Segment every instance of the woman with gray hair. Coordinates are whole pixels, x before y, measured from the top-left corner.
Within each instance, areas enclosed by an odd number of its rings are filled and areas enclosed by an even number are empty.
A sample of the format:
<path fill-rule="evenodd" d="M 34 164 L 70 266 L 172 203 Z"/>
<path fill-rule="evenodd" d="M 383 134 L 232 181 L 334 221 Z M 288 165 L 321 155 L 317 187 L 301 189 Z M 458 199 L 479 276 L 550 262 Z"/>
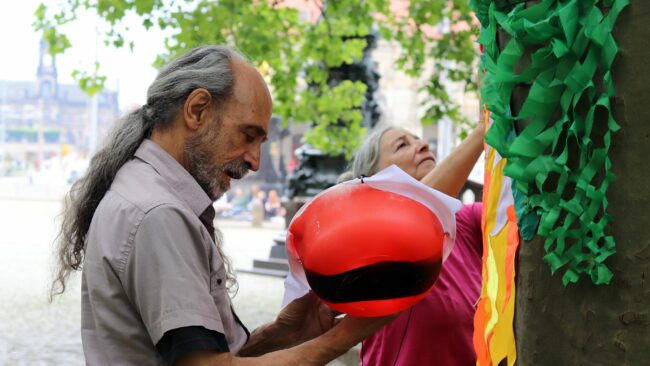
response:
<path fill-rule="evenodd" d="M 482 254 L 481 203 L 466 205 L 456 214 L 457 228 L 454 248 L 444 264 L 436 283 L 423 299 L 363 342 L 360 355 L 362 365 L 474 365 L 476 361 L 472 340 L 474 314 L 481 287 L 481 260 Z M 485 127 L 482 121 L 459 146 L 439 164 L 425 141 L 403 129 L 392 126 L 381 126 L 372 130 L 360 147 L 351 166 L 350 177 L 370 176 L 387 167 L 394 164 L 416 179 L 429 186 L 451 196 L 458 196 L 469 174 L 482 152 Z"/>
<path fill-rule="evenodd" d="M 402 313 L 393 321 L 363 341 L 360 354 L 361 365 L 474 365 L 476 361 L 472 340 L 474 314 L 481 287 L 481 260 L 482 254 L 481 203 L 464 206 L 456 215 L 457 229 L 454 248 L 444 264 L 434 286 L 421 301 Z M 451 196 L 458 196 L 477 160 L 483 151 L 484 123 L 480 122 L 473 132 L 446 158 L 439 164 L 425 141 L 402 128 L 388 125 L 379 125 L 367 135 L 357 152 L 348 172 L 339 177 L 338 183 L 360 177 L 368 177 L 394 164 L 420 182 Z"/>
<path fill-rule="evenodd" d="M 430 150 L 427 143 L 404 129 L 390 125 L 380 125 L 374 128 L 366 137 L 357 151 L 349 171 L 342 174 L 339 178 L 339 182 L 362 176 L 370 176 L 387 167 L 394 164 L 410 175 L 431 187 L 451 196 L 457 196 L 460 192 L 477 160 L 483 151 L 484 123 L 480 123 L 468 136 L 444 161 L 437 165 L 436 158 Z"/>

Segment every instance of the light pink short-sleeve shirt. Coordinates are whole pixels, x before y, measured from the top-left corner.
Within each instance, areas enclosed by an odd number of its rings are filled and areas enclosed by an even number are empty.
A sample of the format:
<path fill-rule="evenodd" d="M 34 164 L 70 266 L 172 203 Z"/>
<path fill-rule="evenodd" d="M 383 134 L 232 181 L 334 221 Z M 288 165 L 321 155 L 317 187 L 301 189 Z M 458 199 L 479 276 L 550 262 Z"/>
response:
<path fill-rule="evenodd" d="M 123 166 L 95 212 L 87 237 L 82 277 L 82 339 L 85 357 L 88 365 L 152 365 L 163 364 L 155 346 L 166 331 L 187 326 L 200 326 L 225 334 L 231 353 L 235 353 L 247 342 L 248 332 L 235 315 L 226 287 L 226 273 L 223 261 L 212 237 L 199 218 L 213 204 L 198 184 L 180 164 L 152 141 L 146 139 L 138 149 L 134 158 Z"/>

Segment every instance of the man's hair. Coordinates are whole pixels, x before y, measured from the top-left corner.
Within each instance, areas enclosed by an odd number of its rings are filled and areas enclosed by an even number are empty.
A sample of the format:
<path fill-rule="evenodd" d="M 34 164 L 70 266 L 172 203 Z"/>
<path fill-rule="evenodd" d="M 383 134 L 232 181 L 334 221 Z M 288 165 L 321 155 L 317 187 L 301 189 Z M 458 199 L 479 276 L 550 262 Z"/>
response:
<path fill-rule="evenodd" d="M 50 292 L 50 299 L 66 290 L 66 281 L 72 271 L 81 270 L 85 252 L 85 241 L 94 213 L 105 194 L 109 189 L 119 169 L 127 162 L 133 158 L 137 149 L 145 138 L 149 137 L 154 127 L 164 129 L 170 126 L 178 112 L 191 92 L 199 87 L 209 91 L 215 103 L 215 107 L 229 99 L 233 92 L 234 78 L 232 64 L 233 59 L 245 60 L 243 56 L 230 48 L 223 46 L 204 46 L 191 50 L 173 61 L 162 69 L 148 89 L 146 104 L 118 120 L 99 151 L 92 157 L 87 173 L 80 179 L 74 183 L 66 197 L 65 207 L 61 228 L 57 238 L 57 254 L 58 264 Z"/>

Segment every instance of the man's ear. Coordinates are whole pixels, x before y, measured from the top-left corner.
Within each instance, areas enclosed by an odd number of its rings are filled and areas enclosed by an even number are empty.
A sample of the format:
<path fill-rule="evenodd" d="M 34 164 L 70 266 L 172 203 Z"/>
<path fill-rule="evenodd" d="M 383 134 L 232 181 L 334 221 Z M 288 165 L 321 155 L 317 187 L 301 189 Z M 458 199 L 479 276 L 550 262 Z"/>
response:
<path fill-rule="evenodd" d="M 198 130 L 202 125 L 206 125 L 210 121 L 213 107 L 212 104 L 212 96 L 205 88 L 197 88 L 190 93 L 183 106 L 183 115 L 186 127 L 191 130 L 194 131 Z"/>

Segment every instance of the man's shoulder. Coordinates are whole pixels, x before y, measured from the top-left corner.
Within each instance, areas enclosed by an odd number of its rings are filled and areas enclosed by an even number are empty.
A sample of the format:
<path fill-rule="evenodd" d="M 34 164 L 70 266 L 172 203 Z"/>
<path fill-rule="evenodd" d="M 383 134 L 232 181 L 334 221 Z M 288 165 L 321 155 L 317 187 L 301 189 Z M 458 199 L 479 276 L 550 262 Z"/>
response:
<path fill-rule="evenodd" d="M 133 159 L 125 164 L 118 172 L 109 191 L 111 193 L 140 211 L 147 213 L 157 207 L 161 206 L 184 207 L 182 200 L 175 193 L 163 177 L 160 176 L 152 166 L 138 159 Z"/>
<path fill-rule="evenodd" d="M 118 173 L 111 186 L 102 199 L 94 213 L 88 235 L 88 241 L 86 254 L 88 261 L 97 263 L 106 260 L 120 275 L 124 273 L 126 264 L 135 244 L 136 233 L 142 230 L 143 226 L 147 223 L 149 231 L 190 223 L 200 229 L 200 221 L 182 201 L 173 194 L 172 188 L 167 186 L 163 178 L 159 176 L 153 168 L 147 164 L 134 159 L 123 166 Z"/>

